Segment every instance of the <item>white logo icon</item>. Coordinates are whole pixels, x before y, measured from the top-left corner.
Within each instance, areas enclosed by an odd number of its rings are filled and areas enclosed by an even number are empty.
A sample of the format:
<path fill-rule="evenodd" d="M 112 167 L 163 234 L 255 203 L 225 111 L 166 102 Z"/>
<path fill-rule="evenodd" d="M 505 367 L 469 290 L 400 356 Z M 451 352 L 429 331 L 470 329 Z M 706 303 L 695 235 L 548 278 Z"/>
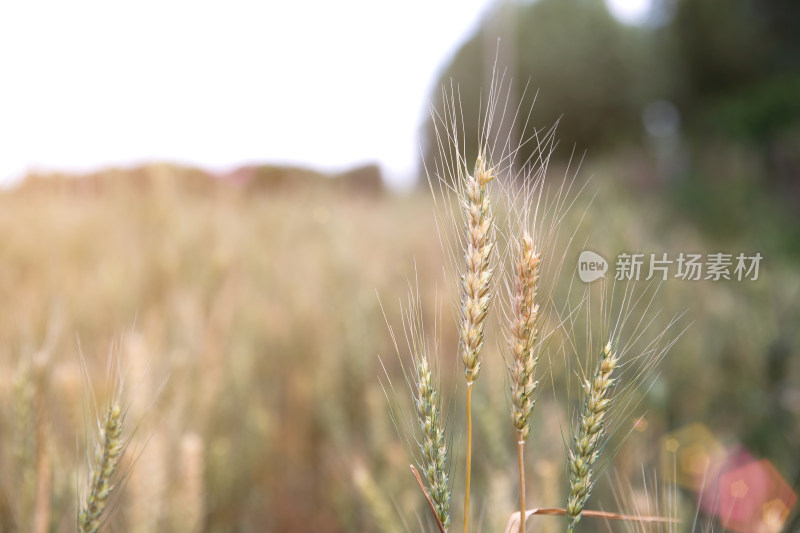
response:
<path fill-rule="evenodd" d="M 580 255 L 578 262 L 578 274 L 582 282 L 589 283 L 605 276 L 608 269 L 608 263 L 603 257 L 596 253 L 588 250 L 583 250 Z"/>

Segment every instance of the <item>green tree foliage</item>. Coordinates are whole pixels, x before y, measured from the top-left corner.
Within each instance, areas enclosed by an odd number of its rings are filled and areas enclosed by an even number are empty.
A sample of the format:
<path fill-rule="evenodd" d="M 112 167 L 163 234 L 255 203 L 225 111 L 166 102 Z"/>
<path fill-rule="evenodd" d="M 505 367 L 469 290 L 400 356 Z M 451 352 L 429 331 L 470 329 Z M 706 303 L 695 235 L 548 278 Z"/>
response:
<path fill-rule="evenodd" d="M 514 78 L 516 89 L 510 92 L 508 107 L 528 110 L 537 99 L 526 133 L 531 134 L 533 128 L 547 128 L 559 120 L 559 137 L 568 145 L 559 151 L 561 156 L 568 156 L 574 144 L 580 151 L 589 146 L 594 150 L 627 141 L 639 135 L 641 130 L 640 111 L 651 99 L 664 97 L 661 92 L 672 84 L 660 61 L 656 59 L 654 43 L 649 31 L 620 24 L 608 12 L 602 0 L 541 0 L 531 3 L 505 3 L 488 15 L 478 31 L 466 41 L 440 75 L 434 87 L 458 87 L 463 109 L 478 110 L 482 93 L 484 101 L 494 59 L 498 56 L 498 67 Z M 426 162 L 430 163 L 436 151 L 432 122 L 428 121 L 422 130 L 426 145 Z M 465 132 L 478 132 L 479 115 L 464 116 Z M 442 97 L 438 90 L 430 97 L 434 108 L 441 111 Z M 522 148 L 518 161 L 530 156 L 534 146 Z M 512 134 L 523 136 L 524 115 Z M 466 146 L 477 146 L 477 140 L 467 137 Z M 477 155 L 466 152 L 467 161 Z M 522 90 L 527 81 L 528 89 Z"/>
<path fill-rule="evenodd" d="M 769 141 L 776 134 L 800 120 L 800 98 L 797 90 L 800 79 L 800 3 L 790 0 L 681 0 L 676 4 L 673 18 L 666 30 L 674 43 L 678 69 L 676 76 L 683 78 L 684 92 L 681 99 L 684 112 L 690 119 L 690 126 L 700 130 L 695 133 L 758 141 Z"/>
<path fill-rule="evenodd" d="M 593 153 L 643 139 L 641 116 L 644 106 L 656 100 L 668 100 L 679 106 L 684 132 L 698 146 L 715 139 L 761 143 L 760 149 L 797 137 L 791 131 L 800 130 L 800 99 L 796 90 L 800 81 L 800 2 L 790 0 L 654 0 L 654 11 L 662 15 L 658 22 L 636 26 L 623 25 L 610 15 L 603 0 L 538 0 L 533 2 L 505 1 L 487 15 L 477 31 L 460 48 L 436 81 L 431 99 L 434 109 L 441 113 L 441 86 L 457 88 L 463 109 L 476 110 L 485 98 L 495 57 L 500 68 L 513 78 L 516 89 L 508 93 L 509 107 L 529 110 L 535 97 L 537 102 L 525 133 L 520 122 L 509 132 L 518 139 L 535 128 L 547 128 L 560 119 L 558 138 L 565 144 L 555 156 L 568 157 L 574 145 L 580 152 L 590 147 Z M 426 163 L 430 169 L 437 149 L 432 120 L 422 126 Z M 466 132 L 482 131 L 477 124 L 482 117 L 474 113 L 463 118 Z M 518 155 L 518 162 L 527 159 L 535 147 L 526 145 Z M 466 137 L 466 147 L 477 146 L 477 139 Z M 467 151 L 467 161 L 477 155 Z"/>

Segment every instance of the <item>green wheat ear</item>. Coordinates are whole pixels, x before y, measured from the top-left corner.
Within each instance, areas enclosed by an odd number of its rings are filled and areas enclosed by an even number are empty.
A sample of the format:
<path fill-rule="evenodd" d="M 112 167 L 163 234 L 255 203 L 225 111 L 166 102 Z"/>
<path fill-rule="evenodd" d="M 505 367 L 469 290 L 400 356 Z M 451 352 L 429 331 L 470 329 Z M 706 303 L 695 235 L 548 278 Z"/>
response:
<path fill-rule="evenodd" d="M 114 489 L 112 481 L 124 448 L 122 433 L 124 415 L 118 403 L 113 403 L 106 412 L 99 429 L 99 436 L 96 446 L 94 464 L 90 465 L 89 493 L 81 506 L 78 516 L 78 533 L 95 533 L 99 530 L 103 513 L 107 506 L 108 500 Z"/>
<path fill-rule="evenodd" d="M 401 306 L 405 333 L 412 364 L 408 372 L 402 367 L 412 399 L 417 431 L 409 425 L 409 433 L 406 437 L 408 450 L 414 459 L 411 469 L 425 497 L 436 520 L 439 532 L 444 533 L 450 524 L 451 483 L 447 464 L 448 440 L 445 433 L 447 424 L 442 413 L 436 358 L 436 342 L 432 346 L 427 343 L 422 317 L 418 288 L 410 293 L 407 307 Z M 390 325 L 389 331 L 398 356 L 402 359 L 397 340 Z M 364 493 L 368 500 L 376 501 L 372 493 Z M 387 372 L 388 383 L 393 394 L 394 390 Z M 398 426 L 396 416 L 392 414 L 393 423 Z M 404 422 L 410 423 L 410 419 L 403 416 Z"/>
<path fill-rule="evenodd" d="M 569 451 L 569 474 L 570 492 L 567 506 L 568 532 L 572 532 L 576 524 L 580 521 L 585 504 L 590 495 L 593 484 L 593 467 L 599 456 L 599 443 L 604 434 L 605 415 L 612 401 L 608 396 L 616 380 L 611 376 L 619 360 L 611 340 L 604 347 L 592 381 L 586 380 L 584 384 L 585 403 L 579 422 L 579 430 L 574 440 L 573 449 Z"/>
<path fill-rule="evenodd" d="M 416 382 L 417 388 L 415 402 L 418 422 L 423 436 L 420 445 L 423 459 L 421 465 L 425 476 L 436 513 L 442 525 L 447 529 L 450 523 L 450 516 L 449 512 L 451 495 L 446 463 L 447 457 L 447 451 L 441 419 L 439 398 L 427 360 L 423 355 L 418 361 L 416 371 Z"/>

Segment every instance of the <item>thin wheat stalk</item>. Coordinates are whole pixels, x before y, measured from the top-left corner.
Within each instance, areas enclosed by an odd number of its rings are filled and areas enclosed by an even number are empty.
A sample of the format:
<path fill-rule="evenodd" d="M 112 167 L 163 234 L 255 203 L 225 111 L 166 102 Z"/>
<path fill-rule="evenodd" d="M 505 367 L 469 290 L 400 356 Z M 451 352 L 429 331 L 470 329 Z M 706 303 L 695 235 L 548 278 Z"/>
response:
<path fill-rule="evenodd" d="M 472 389 L 472 383 L 468 383 L 466 392 L 467 434 L 466 456 L 465 479 L 464 514 L 464 533 L 468 533 L 469 529 L 470 503 L 471 466 L 472 444 L 472 422 L 471 411 Z"/>
<path fill-rule="evenodd" d="M 480 372 L 481 362 L 480 356 L 484 341 L 484 327 L 491 299 L 490 287 L 493 270 L 491 266 L 491 256 L 495 242 L 488 184 L 494 177 L 493 171 L 487 167 L 484 157 L 480 155 L 476 162 L 474 175 L 464 173 L 466 180 L 462 205 L 466 215 L 467 225 L 466 230 L 465 269 L 461 278 L 461 316 L 459 334 L 459 351 L 464 364 L 467 383 L 466 413 L 467 417 L 467 436 L 465 482 L 464 533 L 469 532 L 469 527 L 472 433 L 471 407 L 472 387 Z"/>

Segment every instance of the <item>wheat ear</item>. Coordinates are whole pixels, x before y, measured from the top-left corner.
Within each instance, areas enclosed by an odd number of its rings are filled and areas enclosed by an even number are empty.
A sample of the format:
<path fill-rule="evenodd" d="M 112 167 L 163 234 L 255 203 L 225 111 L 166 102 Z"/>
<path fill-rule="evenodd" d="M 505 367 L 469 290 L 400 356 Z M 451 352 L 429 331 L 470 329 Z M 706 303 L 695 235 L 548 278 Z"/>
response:
<path fill-rule="evenodd" d="M 428 363 L 427 358 L 423 356 L 419 358 L 416 369 L 417 387 L 415 402 L 418 422 L 422 433 L 420 448 L 423 458 L 422 468 L 427 481 L 431 499 L 437 516 L 440 523 L 445 530 L 449 527 L 450 519 L 449 511 L 451 495 L 447 472 L 446 460 L 447 452 L 443 428 L 441 422 L 440 406 L 437 392 Z"/>
<path fill-rule="evenodd" d="M 122 433 L 124 415 L 118 403 L 113 403 L 106 412 L 99 429 L 99 438 L 96 445 L 95 458 L 95 464 L 90 466 L 90 472 L 89 493 L 78 514 L 78 533 L 96 533 L 99 529 L 103 512 L 107 505 L 108 500 L 114 488 L 112 480 L 124 448 Z"/>
<path fill-rule="evenodd" d="M 610 340 L 604 347 L 592 381 L 586 380 L 584 384 L 585 401 L 579 424 L 579 429 L 574 441 L 574 449 L 569 451 L 569 470 L 570 492 L 567 505 L 568 533 L 572 532 L 576 524 L 580 521 L 584 506 L 589 497 L 593 483 L 592 476 L 592 469 L 599 456 L 599 445 L 604 433 L 605 415 L 613 400 L 608 397 L 615 381 L 611 376 L 619 360 Z"/>
<path fill-rule="evenodd" d="M 481 362 L 480 355 L 484 340 L 484 326 L 491 299 L 490 286 L 492 274 L 491 255 L 494 245 L 493 220 L 488 191 L 488 184 L 494 177 L 493 171 L 487 167 L 483 157 L 479 156 L 476 162 L 474 176 L 466 175 L 462 205 L 466 215 L 466 223 L 465 269 L 461 278 L 461 298 L 460 305 L 461 317 L 459 333 L 459 349 L 464 366 L 467 383 L 467 398 L 466 402 L 467 422 L 467 438 L 465 484 L 464 533 L 469 532 L 469 507 L 471 468 L 472 431 L 471 408 L 472 386 L 479 374 Z"/>
<path fill-rule="evenodd" d="M 530 431 L 529 418 L 535 405 L 534 393 L 538 384 L 534 378 L 538 357 L 534 356 L 533 348 L 538 336 L 536 324 L 539 309 L 536 301 L 539 272 L 540 255 L 535 250 L 532 237 L 526 232 L 517 244 L 514 286 L 511 298 L 511 311 L 510 346 L 513 358 L 509 365 L 512 420 L 518 436 L 518 464 L 520 483 L 520 531 L 525 532 L 526 505 L 525 501 L 524 446 Z"/>

